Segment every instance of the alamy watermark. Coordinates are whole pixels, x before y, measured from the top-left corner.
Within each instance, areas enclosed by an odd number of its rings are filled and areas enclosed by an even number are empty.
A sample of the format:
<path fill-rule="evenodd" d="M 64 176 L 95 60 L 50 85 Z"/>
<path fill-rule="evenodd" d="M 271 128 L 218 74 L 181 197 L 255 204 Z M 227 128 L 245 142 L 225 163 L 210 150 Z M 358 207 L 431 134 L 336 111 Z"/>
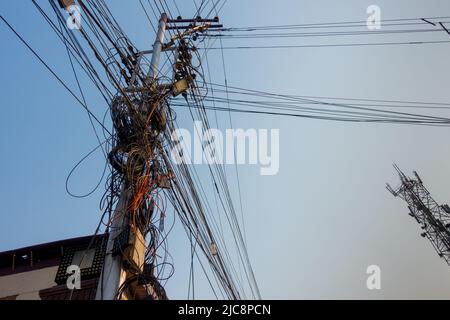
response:
<path fill-rule="evenodd" d="M 366 281 L 366 285 L 368 290 L 380 290 L 381 288 L 381 269 L 379 266 L 375 265 L 371 265 L 367 267 L 366 272 L 369 275 Z"/>
<path fill-rule="evenodd" d="M 377 5 L 371 5 L 367 8 L 366 12 L 368 15 L 368 17 L 366 21 L 367 28 L 370 30 L 380 30 L 381 28 L 381 8 Z"/>
<path fill-rule="evenodd" d="M 77 290 L 81 289 L 81 270 L 79 266 L 75 265 L 71 265 L 67 267 L 66 272 L 69 276 L 67 279 L 66 284 L 68 289 L 71 290 Z"/>
<path fill-rule="evenodd" d="M 247 164 L 260 166 L 260 174 L 265 176 L 278 174 L 279 168 L 279 147 L 280 129 L 226 129 L 225 134 L 218 129 L 212 129 L 204 130 L 202 121 L 194 121 L 192 133 L 189 129 L 178 129 L 172 132 L 171 137 L 174 147 L 171 152 L 172 160 L 177 164 L 233 164 L 242 165 Z"/>

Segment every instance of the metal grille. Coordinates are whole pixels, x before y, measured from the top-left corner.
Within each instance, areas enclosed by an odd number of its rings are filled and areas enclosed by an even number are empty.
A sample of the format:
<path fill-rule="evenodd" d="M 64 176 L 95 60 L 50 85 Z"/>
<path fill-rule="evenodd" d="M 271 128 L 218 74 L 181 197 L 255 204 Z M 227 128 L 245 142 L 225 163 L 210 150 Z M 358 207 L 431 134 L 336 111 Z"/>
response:
<path fill-rule="evenodd" d="M 100 276 L 105 256 L 106 247 L 107 243 L 107 236 L 96 237 L 90 248 L 89 247 L 90 241 L 86 241 L 85 243 L 75 246 L 64 248 L 64 252 L 56 275 L 55 282 L 60 285 L 65 284 L 70 274 L 67 273 L 67 268 L 74 264 L 74 258 L 77 254 L 77 252 L 87 251 L 87 249 L 95 249 L 95 253 L 91 264 L 85 268 L 81 268 L 81 279 L 83 280 L 95 278 Z M 83 266 L 83 263 L 80 264 Z"/>

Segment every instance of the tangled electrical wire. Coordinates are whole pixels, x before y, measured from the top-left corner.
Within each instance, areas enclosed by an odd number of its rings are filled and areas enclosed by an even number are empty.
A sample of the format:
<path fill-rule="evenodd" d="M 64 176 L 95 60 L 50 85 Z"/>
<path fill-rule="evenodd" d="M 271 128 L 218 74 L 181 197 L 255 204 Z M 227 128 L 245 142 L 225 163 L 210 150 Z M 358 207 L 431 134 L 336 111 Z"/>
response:
<path fill-rule="evenodd" d="M 197 46 L 205 42 L 198 36 L 204 26 L 200 26 L 195 33 L 186 33 L 173 28 L 166 61 L 152 77 L 145 70 L 151 65 L 144 52 L 139 52 L 120 27 L 104 0 L 76 0 L 83 11 L 81 29 L 74 33 L 64 27 L 66 18 L 61 12 L 65 2 L 57 0 L 47 0 L 54 13 L 53 17 L 34 0 L 31 1 L 65 47 L 78 85 L 80 98 L 25 41 L 16 33 L 21 40 L 71 94 L 87 112 L 98 143 L 97 147 L 81 160 L 69 174 L 66 185 L 68 193 L 78 197 L 88 196 L 97 190 L 102 181 L 87 195 L 77 195 L 70 191 L 69 180 L 80 164 L 100 148 L 107 163 L 102 178 L 105 183 L 105 191 L 99 204 L 103 213 L 95 234 L 104 226 L 111 239 L 129 232 L 142 235 L 134 240 L 145 252 L 143 259 L 133 259 L 136 249 L 129 250 L 119 244 L 111 250 L 121 255 L 128 274 L 114 298 L 148 298 L 149 292 L 141 289 L 151 287 L 151 299 L 167 299 L 163 288 L 175 271 L 167 240 L 177 218 L 181 221 L 191 244 L 191 275 L 189 281 L 193 296 L 194 269 L 193 259 L 196 258 L 215 296 L 232 299 L 246 298 L 242 275 L 238 275 L 236 265 L 231 256 L 237 254 L 240 272 L 244 271 L 254 298 L 260 297 L 229 190 L 224 168 L 215 164 L 209 168 L 214 187 L 213 192 L 222 206 L 214 214 L 197 171 L 184 163 L 178 164 L 169 156 L 177 145 L 172 136 L 178 126 L 176 113 L 171 108 L 172 97 L 181 96 L 191 108 L 190 113 L 209 126 L 209 122 L 203 102 L 211 86 L 207 83 L 203 66 L 205 52 L 200 53 Z M 79 67 L 102 96 L 108 106 L 102 121 L 93 114 L 85 98 L 75 66 Z M 218 226 L 217 217 L 222 211 L 228 222 L 236 252 L 229 252 L 223 231 Z M 172 16 L 166 1 L 155 1 L 153 5 L 149 2 L 150 8 L 157 16 L 166 11 Z M 213 1 L 208 17 L 214 11 L 218 13 L 226 1 Z M 165 224 L 170 209 L 175 210 L 169 228 Z M 197 16 L 207 7 L 202 3 L 198 9 Z M 107 129 L 109 113 L 113 129 Z M 101 125 L 100 133 L 95 125 Z M 102 275 L 107 271 L 104 265 Z M 103 284 L 100 289 L 103 296 Z"/>
<path fill-rule="evenodd" d="M 124 217 L 133 230 L 137 230 L 143 237 L 143 243 L 146 248 L 143 265 L 132 268 L 132 276 L 124 282 L 115 297 L 120 298 L 125 291 L 128 296 L 134 296 L 138 290 L 133 288 L 137 284 L 157 284 L 152 287 L 158 298 L 167 298 L 160 283 L 168 281 L 174 273 L 174 267 L 168 249 L 167 238 L 175 223 L 175 215 L 171 226 L 166 233 L 165 228 L 165 222 L 167 206 L 167 194 L 161 190 L 171 190 L 174 174 L 166 147 L 170 146 L 170 142 L 164 134 L 172 129 L 174 117 L 170 110 L 168 99 L 174 94 L 174 88 L 170 86 L 166 87 L 157 85 L 164 80 L 160 78 L 150 78 L 139 75 L 140 66 L 134 66 L 133 70 L 139 74 L 132 74 L 132 79 L 141 79 L 138 84 L 135 82 L 132 90 L 125 90 L 125 95 L 118 93 L 112 101 L 110 111 L 112 121 L 114 129 L 111 149 L 108 154 L 108 159 L 113 172 L 108 181 L 109 185 L 104 197 L 107 210 L 112 210 L 114 205 L 118 206 L 119 196 L 125 194 L 130 196 L 122 215 L 110 214 L 114 220 Z M 174 81 L 185 81 L 188 86 L 197 78 L 196 68 L 192 66 L 192 58 L 191 51 L 196 51 L 188 47 L 188 43 L 181 39 L 177 47 L 177 58 L 173 64 Z M 110 219 L 107 224 L 108 228 L 125 225 Z M 121 78 L 127 78 L 123 73 Z M 188 95 L 183 91 L 183 96 Z M 122 253 L 124 257 L 128 256 Z"/>

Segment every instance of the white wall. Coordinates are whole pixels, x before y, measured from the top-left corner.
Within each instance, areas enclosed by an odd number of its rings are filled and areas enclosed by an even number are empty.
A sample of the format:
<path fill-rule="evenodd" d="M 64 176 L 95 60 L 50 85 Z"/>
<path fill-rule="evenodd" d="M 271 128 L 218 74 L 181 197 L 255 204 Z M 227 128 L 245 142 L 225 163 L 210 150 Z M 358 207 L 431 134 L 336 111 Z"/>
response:
<path fill-rule="evenodd" d="M 0 298 L 18 295 L 17 300 L 40 300 L 39 294 L 39 290 L 50 288 L 56 285 L 54 281 L 58 267 L 57 265 L 53 267 L 45 268 L 28 272 L 21 273 L 0 277 Z"/>

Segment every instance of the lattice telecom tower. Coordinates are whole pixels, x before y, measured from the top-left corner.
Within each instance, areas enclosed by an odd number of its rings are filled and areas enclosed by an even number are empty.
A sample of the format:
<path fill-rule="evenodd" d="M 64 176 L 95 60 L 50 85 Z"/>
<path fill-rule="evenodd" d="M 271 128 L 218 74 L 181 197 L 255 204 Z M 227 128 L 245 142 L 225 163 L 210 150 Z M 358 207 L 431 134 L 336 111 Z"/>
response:
<path fill-rule="evenodd" d="M 439 256 L 445 260 L 450 266 L 450 208 L 447 204 L 443 205 L 439 205 L 431 196 L 429 191 L 425 187 L 419 175 L 414 171 L 415 179 L 409 178 L 400 170 L 398 166 L 394 165 L 401 179 L 401 184 L 397 189 L 393 189 L 388 183 L 387 188 L 394 196 L 399 197 L 406 201 L 410 211 L 409 215 L 414 218 L 421 226 L 422 231 L 421 236 L 429 239 Z"/>

